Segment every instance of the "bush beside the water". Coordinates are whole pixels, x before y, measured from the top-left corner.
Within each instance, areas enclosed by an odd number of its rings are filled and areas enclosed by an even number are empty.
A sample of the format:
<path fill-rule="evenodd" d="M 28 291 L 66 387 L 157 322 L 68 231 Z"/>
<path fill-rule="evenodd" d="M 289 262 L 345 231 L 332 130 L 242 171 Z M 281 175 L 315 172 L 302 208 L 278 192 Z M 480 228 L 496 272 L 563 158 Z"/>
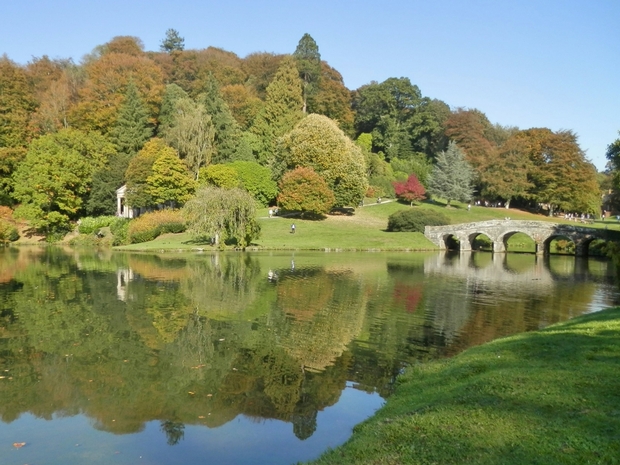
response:
<path fill-rule="evenodd" d="M 113 246 L 125 245 L 129 243 L 128 238 L 128 231 L 130 220 L 123 218 L 117 218 L 115 222 L 110 225 L 110 230 L 114 238 L 113 241 Z"/>
<path fill-rule="evenodd" d="M 4 219 L 0 219 L 0 243 L 14 242 L 19 239 L 19 234 L 16 226 L 9 221 Z"/>
<path fill-rule="evenodd" d="M 438 226 L 450 224 L 449 218 L 443 213 L 430 210 L 423 210 L 415 208 L 398 211 L 389 216 L 387 230 L 391 232 L 418 232 L 423 233 L 425 226 Z"/>
<path fill-rule="evenodd" d="M 179 210 L 169 210 L 165 209 L 147 213 L 131 221 L 127 232 L 130 243 L 140 243 L 150 241 L 165 233 L 177 233 L 184 232 L 186 228 L 185 222 Z"/>
<path fill-rule="evenodd" d="M 100 229 L 106 227 L 110 227 L 112 223 L 119 219 L 118 217 L 114 216 L 101 216 L 99 217 L 86 217 L 81 219 L 78 226 L 78 230 L 80 234 L 92 234 L 96 233 Z"/>

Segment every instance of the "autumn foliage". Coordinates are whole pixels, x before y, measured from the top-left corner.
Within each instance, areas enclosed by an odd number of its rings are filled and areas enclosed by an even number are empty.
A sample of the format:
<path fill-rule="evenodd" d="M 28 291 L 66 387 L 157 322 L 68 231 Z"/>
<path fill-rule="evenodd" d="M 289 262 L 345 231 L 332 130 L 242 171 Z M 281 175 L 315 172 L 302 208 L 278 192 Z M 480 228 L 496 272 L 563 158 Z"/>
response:
<path fill-rule="evenodd" d="M 280 182 L 280 193 L 278 197 L 278 203 L 284 210 L 297 211 L 318 215 L 328 213 L 334 204 L 335 198 L 324 179 L 311 168 L 301 167 L 287 173 Z"/>
<path fill-rule="evenodd" d="M 423 200 L 426 196 L 426 192 L 424 186 L 419 181 L 415 174 L 411 174 L 405 182 L 394 182 L 393 184 L 396 196 L 401 199 L 412 203 Z"/>

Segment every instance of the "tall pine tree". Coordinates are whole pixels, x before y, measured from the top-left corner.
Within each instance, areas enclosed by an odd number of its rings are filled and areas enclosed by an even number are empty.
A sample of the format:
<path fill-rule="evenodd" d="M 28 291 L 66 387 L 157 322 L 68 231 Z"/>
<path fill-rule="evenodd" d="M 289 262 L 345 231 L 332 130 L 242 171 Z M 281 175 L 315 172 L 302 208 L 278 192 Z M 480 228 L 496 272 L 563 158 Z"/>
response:
<path fill-rule="evenodd" d="M 125 100 L 119 111 L 116 124 L 111 135 L 112 140 L 116 146 L 118 152 L 132 156 L 136 154 L 153 135 L 153 127 L 149 121 L 149 111 L 139 94 L 136 86 L 133 82 L 129 82 L 125 96 Z"/>
<path fill-rule="evenodd" d="M 256 157 L 260 164 L 271 166 L 274 161 L 277 139 L 292 130 L 296 123 L 303 118 L 303 111 L 302 86 L 294 58 L 286 57 L 282 61 L 274 78 L 267 88 L 267 95 L 265 105 L 257 116 L 253 125 L 250 130 L 256 137 Z"/>
<path fill-rule="evenodd" d="M 303 84 L 303 114 L 307 113 L 308 98 L 314 95 L 318 91 L 321 74 L 321 59 L 318 46 L 312 37 L 306 32 L 299 42 L 293 56 L 296 60 L 298 71 Z"/>
<path fill-rule="evenodd" d="M 241 160 L 249 161 L 253 160 L 252 152 L 247 140 L 244 136 L 240 126 L 234 118 L 227 104 L 223 99 L 220 90 L 219 83 L 210 73 L 205 86 L 205 92 L 201 95 L 201 100 L 212 119 L 212 123 L 215 131 L 214 138 L 214 146 L 215 150 L 213 155 L 212 162 L 218 164 Z"/>
<path fill-rule="evenodd" d="M 179 99 L 184 98 L 188 98 L 189 96 L 186 91 L 176 84 L 173 83 L 166 86 L 159 114 L 159 124 L 157 129 L 158 137 L 165 137 L 165 133 L 173 124 L 176 111 L 176 104 Z"/>

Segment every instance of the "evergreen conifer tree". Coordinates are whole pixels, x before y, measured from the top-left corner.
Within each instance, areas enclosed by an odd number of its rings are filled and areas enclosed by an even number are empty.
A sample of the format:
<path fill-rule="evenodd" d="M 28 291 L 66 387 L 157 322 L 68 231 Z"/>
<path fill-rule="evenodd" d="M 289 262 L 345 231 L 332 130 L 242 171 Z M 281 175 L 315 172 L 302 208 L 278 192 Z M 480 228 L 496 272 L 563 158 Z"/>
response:
<path fill-rule="evenodd" d="M 473 185 L 475 174 L 471 166 L 466 160 L 463 152 L 454 141 L 451 141 L 446 151 L 442 151 L 436 158 L 436 164 L 431 175 L 429 185 L 428 191 L 431 195 L 445 199 L 448 207 L 451 200 L 456 200 L 464 202 L 471 200 L 474 192 Z"/>
<path fill-rule="evenodd" d="M 211 73 L 206 82 L 205 91 L 200 98 L 207 112 L 211 116 L 213 126 L 215 131 L 214 138 L 214 143 L 215 151 L 212 159 L 212 163 L 224 163 L 239 160 L 244 160 L 249 161 L 253 160 L 251 149 L 239 125 L 233 116 L 228 105 L 222 97 L 220 90 L 219 84 Z"/>
<path fill-rule="evenodd" d="M 274 78 L 267 88 L 266 102 L 250 130 L 257 138 L 257 160 L 263 165 L 273 165 L 277 139 L 292 130 L 296 123 L 303 118 L 303 109 L 302 87 L 295 61 L 292 57 L 286 57 L 282 61 Z"/>
<path fill-rule="evenodd" d="M 118 152 L 132 156 L 136 154 L 153 135 L 153 127 L 149 121 L 149 114 L 148 109 L 139 95 L 138 90 L 135 84 L 132 82 L 128 85 L 125 97 L 125 101 L 119 111 L 116 124 L 112 132 L 112 140 L 117 148 Z"/>
<path fill-rule="evenodd" d="M 303 84 L 303 114 L 307 113 L 308 99 L 318 91 L 321 74 L 321 57 L 319 51 L 318 46 L 312 37 L 307 32 L 300 40 L 293 56 L 296 60 L 296 64 L 298 69 L 300 78 Z"/>
<path fill-rule="evenodd" d="M 173 83 L 166 86 L 160 109 L 159 118 L 159 124 L 157 130 L 159 137 L 164 137 L 167 130 L 173 125 L 176 109 L 176 105 L 178 100 L 189 97 L 186 91 L 176 84 Z"/>

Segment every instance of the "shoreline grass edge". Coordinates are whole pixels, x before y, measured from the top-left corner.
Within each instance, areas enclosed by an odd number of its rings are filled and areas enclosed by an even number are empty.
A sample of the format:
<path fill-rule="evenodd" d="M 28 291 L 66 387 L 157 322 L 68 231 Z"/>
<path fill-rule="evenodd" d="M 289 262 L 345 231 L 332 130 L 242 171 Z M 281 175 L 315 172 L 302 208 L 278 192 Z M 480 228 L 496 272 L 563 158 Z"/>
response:
<path fill-rule="evenodd" d="M 525 464 L 620 464 L 620 306 L 572 319 L 537 331 L 511 336 L 469 349 L 455 357 L 411 366 L 400 376 L 395 393 L 375 415 L 354 428 L 352 437 L 342 446 L 328 451 L 310 464 Z"/>

